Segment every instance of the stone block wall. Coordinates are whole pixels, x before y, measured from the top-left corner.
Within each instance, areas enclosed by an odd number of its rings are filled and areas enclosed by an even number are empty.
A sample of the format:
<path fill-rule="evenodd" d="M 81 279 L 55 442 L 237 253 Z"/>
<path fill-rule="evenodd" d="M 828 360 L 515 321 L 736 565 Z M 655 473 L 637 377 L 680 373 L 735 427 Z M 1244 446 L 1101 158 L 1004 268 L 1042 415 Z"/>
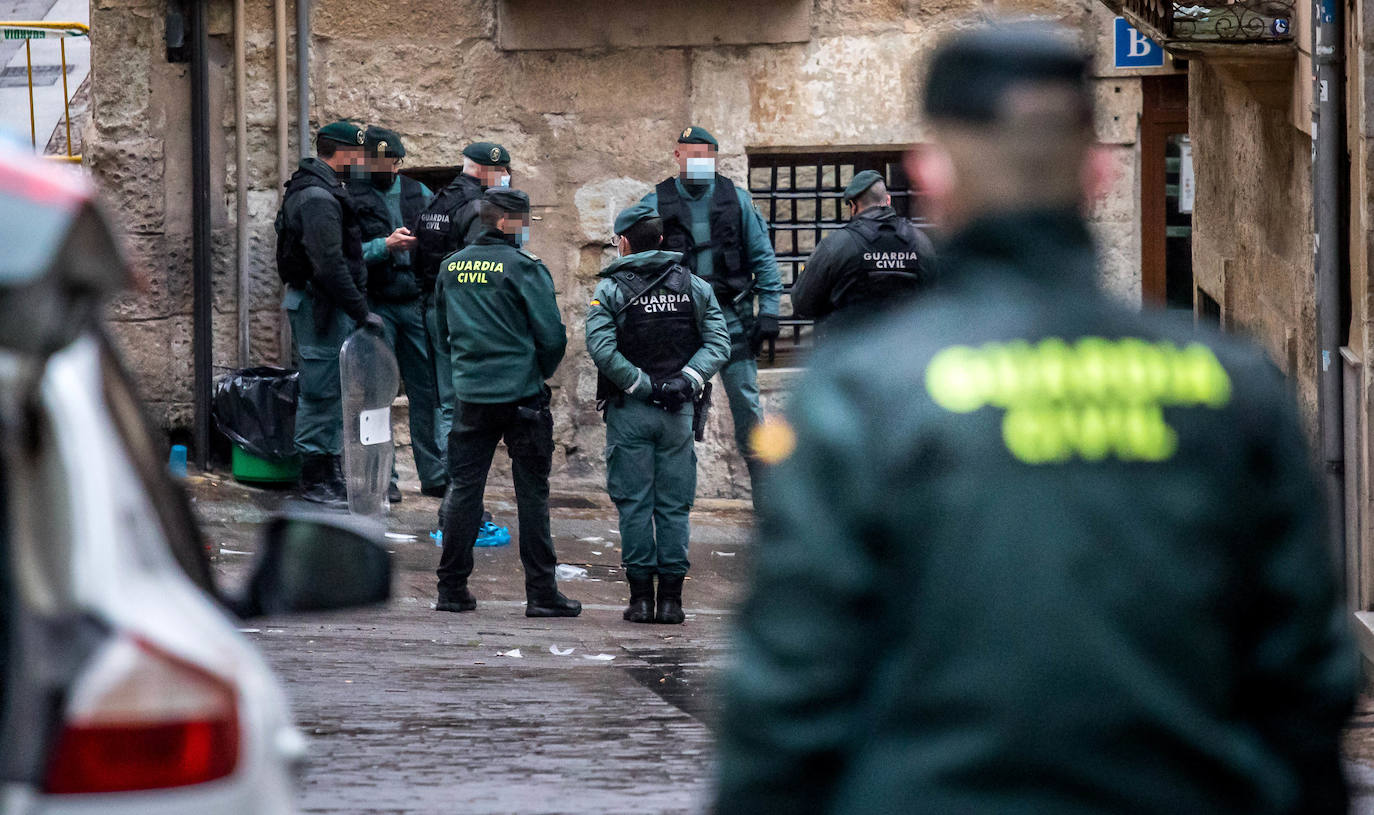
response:
<path fill-rule="evenodd" d="M 623 47 L 582 50 L 501 50 L 497 33 L 497 0 L 370 3 L 316 0 L 312 8 L 310 127 L 347 116 L 392 127 L 405 137 L 410 167 L 458 165 L 462 146 L 475 139 L 501 142 L 513 152 L 514 185 L 529 192 L 539 216 L 530 246 L 552 270 L 570 337 L 570 352 L 555 380 L 556 471 L 562 478 L 600 480 L 604 429 L 592 405 L 596 374 L 583 346 L 584 310 L 600 268 L 612 257 L 606 248 L 614 213 L 676 169 L 671 156 L 676 136 L 689 122 L 709 128 L 721 141 L 721 172 L 743 181 L 749 149 L 898 148 L 924 138 L 917 110 L 921 74 L 938 37 L 976 14 L 996 11 L 1053 17 L 1081 30 L 1086 43 L 1098 43 L 1107 13 L 1091 0 L 812 0 L 809 41 L 752 45 Z M 114 330 L 140 377 L 158 422 L 167 427 L 189 425 L 191 406 L 189 87 L 186 67 L 165 62 L 161 0 L 92 0 L 92 121 L 87 134 L 89 163 L 129 236 L 130 251 L 148 285 L 113 305 Z M 248 176 L 235 178 L 231 2 L 210 0 L 215 306 L 216 375 L 237 366 L 234 207 L 240 184 L 246 186 L 251 223 L 252 363 L 279 362 L 279 289 L 274 268 L 272 219 L 278 203 L 272 3 L 246 1 Z M 1104 284 L 1127 300 L 1139 302 L 1138 204 L 1134 195 L 1139 82 L 1118 77 L 1102 80 L 1100 131 L 1121 167 L 1116 186 L 1093 213 L 1104 246 Z M 723 397 L 706 444 L 699 446 L 702 497 L 746 495 L 744 467 L 734 453 Z M 292 147 L 295 152 L 294 3 L 288 3 Z M 741 26 L 748 24 L 748 4 L 740 4 Z"/>

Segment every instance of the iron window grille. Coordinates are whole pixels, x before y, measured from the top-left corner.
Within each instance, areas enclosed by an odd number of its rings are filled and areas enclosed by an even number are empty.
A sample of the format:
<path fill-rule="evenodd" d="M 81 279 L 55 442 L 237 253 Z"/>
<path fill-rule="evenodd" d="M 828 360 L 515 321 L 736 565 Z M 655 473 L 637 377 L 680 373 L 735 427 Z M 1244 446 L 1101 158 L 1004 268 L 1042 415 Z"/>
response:
<path fill-rule="evenodd" d="M 780 317 L 781 337 L 767 346 L 765 361 L 768 365 L 791 364 L 809 345 L 813 322 L 791 315 L 790 291 L 816 244 L 832 231 L 843 226 L 849 220 L 842 192 L 856 173 L 869 169 L 883 174 L 896 212 L 921 226 L 916 203 L 919 193 L 912 190 L 902 166 L 902 150 L 825 153 L 750 153 L 749 158 L 749 190 L 755 205 L 768 223 L 785 293 Z"/>

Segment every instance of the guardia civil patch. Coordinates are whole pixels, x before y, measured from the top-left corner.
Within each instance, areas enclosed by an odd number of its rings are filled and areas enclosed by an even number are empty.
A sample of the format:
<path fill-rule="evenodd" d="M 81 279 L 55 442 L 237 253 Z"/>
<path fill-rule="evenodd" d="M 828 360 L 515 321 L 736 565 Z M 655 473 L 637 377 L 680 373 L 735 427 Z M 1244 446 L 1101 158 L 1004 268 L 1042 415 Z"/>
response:
<path fill-rule="evenodd" d="M 1178 449 L 1178 433 L 1165 422 L 1164 407 L 1198 407 L 1219 410 L 1231 402 L 1232 382 L 1212 350 L 1199 342 L 1180 347 L 1169 341 L 1152 342 L 1137 338 L 1109 339 L 1085 337 L 1070 342 L 1051 337 L 1032 344 L 1022 340 L 945 348 L 934 356 L 925 371 L 925 389 L 936 405 L 954 414 L 968 414 L 989 407 L 1005 409 L 1001 433 L 1008 452 L 1025 464 L 1051 464 L 1077 459 L 1095 463 L 1111 456 L 1123 461 L 1159 462 L 1171 459 Z"/>

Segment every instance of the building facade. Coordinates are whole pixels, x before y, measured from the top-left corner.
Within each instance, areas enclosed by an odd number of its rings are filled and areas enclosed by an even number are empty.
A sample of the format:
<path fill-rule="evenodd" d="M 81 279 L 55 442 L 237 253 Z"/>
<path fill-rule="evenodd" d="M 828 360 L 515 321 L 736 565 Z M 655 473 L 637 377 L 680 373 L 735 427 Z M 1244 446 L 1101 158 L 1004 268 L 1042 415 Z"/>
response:
<path fill-rule="evenodd" d="M 1107 49 L 1114 16 L 1092 0 L 766 0 L 750 3 L 704 0 L 669 5 L 607 0 L 575 4 L 544 0 L 361 3 L 315 0 L 309 16 L 309 128 L 342 117 L 393 127 L 406 139 L 406 170 L 432 180 L 454 171 L 465 143 L 482 139 L 503 143 L 513 154 L 514 185 L 529 193 L 538 216 L 530 246 L 552 270 L 570 337 L 570 354 L 555 378 L 556 478 L 601 483 L 604 428 L 594 408 L 595 371 L 582 346 L 583 315 L 599 269 L 608 261 L 613 214 L 677 169 L 672 158 L 676 135 L 690 123 L 708 128 L 721 142 L 720 171 L 751 188 L 766 219 L 772 220 L 786 284 L 839 208 L 837 194 L 857 166 L 884 170 L 898 190 L 901 152 L 924 137 L 918 109 L 924 65 L 939 36 L 983 13 L 1029 14 L 1059 20 L 1081 32 L 1085 43 Z M 187 66 L 166 60 L 166 0 L 92 0 L 92 118 L 85 134 L 85 158 L 129 235 L 130 254 L 147 285 L 113 305 L 114 332 L 142 381 L 156 420 L 169 430 L 190 425 L 192 408 L 191 214 L 189 84 Z M 209 0 L 214 376 L 247 364 L 290 362 L 283 352 L 272 224 L 283 179 L 279 135 L 285 115 L 287 173 L 298 156 L 295 4 L 247 0 L 237 20 L 230 0 Z M 1119 169 L 1116 186 L 1092 213 L 1104 246 L 1104 285 L 1130 303 L 1141 298 L 1140 125 L 1142 82 L 1138 73 L 1104 70 L 1099 80 L 1099 135 L 1112 151 Z M 740 497 L 748 480 L 730 441 L 728 410 L 716 410 L 706 444 L 699 446 L 701 496 Z M 775 409 L 787 374 L 764 373 L 767 408 Z M 775 363 L 792 365 L 788 344 L 805 329 L 788 326 Z M 244 82 L 235 88 L 235 36 L 243 37 Z M 240 129 L 245 135 L 247 162 L 241 175 L 234 159 Z M 273 19 L 278 4 L 292 23 L 279 38 Z M 239 355 L 242 316 L 248 326 L 248 359 Z M 284 49 L 289 71 L 277 73 L 277 49 Z M 240 282 L 240 225 L 247 235 Z M 238 224 L 240 194 L 247 216 Z"/>

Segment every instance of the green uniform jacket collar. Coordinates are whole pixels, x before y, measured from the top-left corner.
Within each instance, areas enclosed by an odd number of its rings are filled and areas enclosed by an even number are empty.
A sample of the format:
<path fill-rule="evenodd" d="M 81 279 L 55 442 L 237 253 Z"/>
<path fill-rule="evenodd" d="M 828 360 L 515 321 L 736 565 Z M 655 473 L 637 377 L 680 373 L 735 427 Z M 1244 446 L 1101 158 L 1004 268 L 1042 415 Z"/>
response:
<path fill-rule="evenodd" d="M 629 270 L 637 272 L 644 269 L 650 269 L 659 270 L 673 263 L 680 263 L 683 257 L 682 253 L 659 250 L 651 250 L 618 258 L 612 262 L 600 272 L 599 276 L 605 278 L 609 277 L 622 270 Z"/>
<path fill-rule="evenodd" d="M 989 213 L 974 220 L 951 237 L 942 253 L 941 267 L 959 271 L 959 277 L 978 275 L 978 270 L 986 269 L 1028 277 L 1056 287 L 1092 287 L 1096 285 L 1096 255 L 1094 239 L 1085 220 L 1076 208 L 1050 208 Z M 942 285 L 959 286 L 972 280 L 941 278 Z"/>
<path fill-rule="evenodd" d="M 474 245 L 484 245 L 505 244 L 515 248 L 519 248 L 516 244 L 516 240 L 515 236 L 509 235 L 498 229 L 492 228 L 486 228 L 473 242 Z"/>

